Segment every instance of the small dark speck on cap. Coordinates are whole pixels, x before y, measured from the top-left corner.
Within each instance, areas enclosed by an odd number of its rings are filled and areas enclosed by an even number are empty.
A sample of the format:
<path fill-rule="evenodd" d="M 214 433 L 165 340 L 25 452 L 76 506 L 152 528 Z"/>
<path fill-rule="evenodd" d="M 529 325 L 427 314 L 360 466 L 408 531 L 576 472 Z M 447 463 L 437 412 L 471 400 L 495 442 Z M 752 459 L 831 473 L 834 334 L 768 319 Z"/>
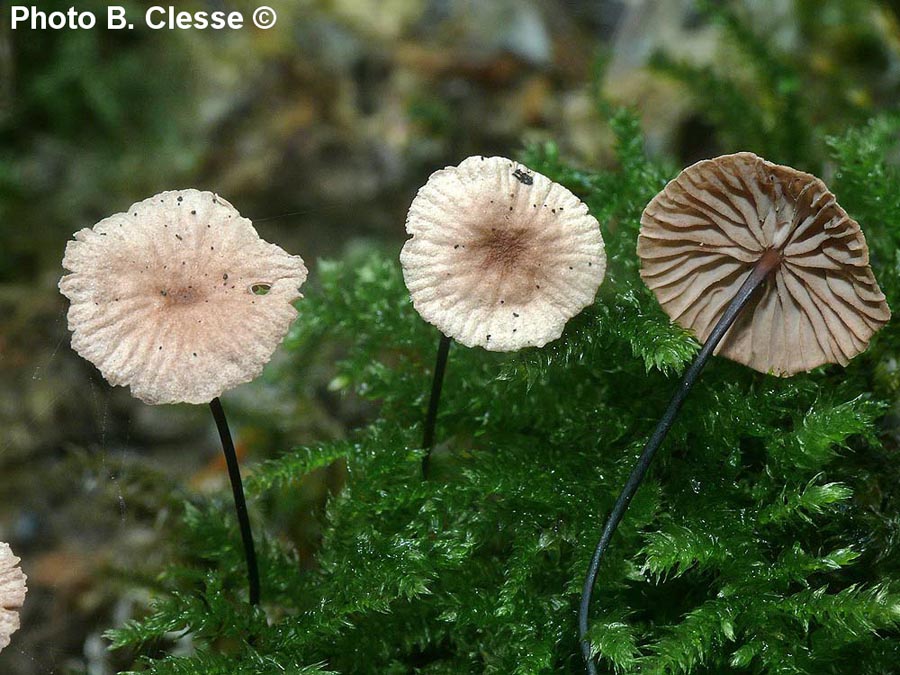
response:
<path fill-rule="evenodd" d="M 178 195 L 177 200 L 179 203 L 183 201 L 183 196 L 179 196 Z"/>
<path fill-rule="evenodd" d="M 518 313 L 514 312 L 513 313 L 513 317 L 518 318 L 520 315 Z"/>
<path fill-rule="evenodd" d="M 197 355 L 197 354 L 198 353 L 194 352 L 192 353 L 195 358 Z"/>
<path fill-rule="evenodd" d="M 197 211 L 194 209 L 195 210 L 191 210 L 191 214 L 194 215 L 196 215 Z"/>
<path fill-rule="evenodd" d="M 175 236 L 178 240 L 183 241 L 183 239 L 180 235 L 176 233 Z"/>
<path fill-rule="evenodd" d="M 487 334 L 486 338 L 488 342 L 491 338 L 491 334 Z"/>

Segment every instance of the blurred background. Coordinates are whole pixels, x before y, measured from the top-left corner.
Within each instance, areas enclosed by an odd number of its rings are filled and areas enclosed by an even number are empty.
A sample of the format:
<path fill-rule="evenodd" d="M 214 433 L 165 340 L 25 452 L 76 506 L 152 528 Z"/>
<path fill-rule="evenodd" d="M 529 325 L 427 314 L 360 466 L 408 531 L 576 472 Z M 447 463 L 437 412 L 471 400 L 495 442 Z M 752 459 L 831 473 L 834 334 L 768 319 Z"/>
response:
<path fill-rule="evenodd" d="M 262 236 L 307 259 L 314 287 L 318 259 L 341 257 L 372 246 L 399 251 L 407 205 L 431 172 L 473 154 L 514 156 L 529 144 L 554 142 L 565 161 L 590 168 L 611 162 L 607 111 L 624 104 L 640 111 L 649 152 L 681 165 L 730 150 L 775 148 L 777 159 L 814 167 L 821 150 L 791 124 L 800 114 L 818 132 L 838 131 L 898 102 L 900 83 L 900 3 L 874 0 L 751 0 L 727 3 L 670 0 L 266 0 L 279 16 L 274 28 L 232 31 L 148 30 L 138 20 L 135 31 L 10 29 L 10 3 L 0 1 L 0 538 L 22 557 L 30 588 L 20 631 L 0 657 L 3 675 L 74 673 L 105 675 L 129 664 L 124 656 L 108 653 L 101 633 L 138 613 L 149 599 L 127 582 L 128 575 L 155 575 L 179 546 L 167 535 L 182 500 L 220 494 L 228 483 L 211 419 L 204 407 L 149 407 L 105 383 L 94 368 L 70 351 L 65 302 L 56 289 L 64 247 L 72 233 L 161 190 L 192 187 L 219 192 L 255 223 Z M 335 391 L 330 364 L 341 351 L 339 345 L 307 358 L 279 356 L 261 379 L 225 396 L 245 466 L 299 443 L 343 435 L 372 415 L 366 404 Z M 305 517 L 340 479 L 333 470 L 317 477 L 279 517 L 302 549 L 315 546 L 315 520 Z M 717 103 L 747 106 L 758 120 L 750 129 L 723 126 L 718 106 L 702 93 L 728 80 L 732 98 Z M 760 72 L 733 38 L 742 29 L 758 36 L 767 70 Z M 256 3 L 212 1 L 177 3 L 177 10 L 241 10 L 248 18 Z M 76 9 L 105 14 L 106 3 L 81 0 Z M 148 3 L 123 3 L 131 16 L 141 16 Z M 68 3 L 36 2 L 41 10 L 67 9 Z M 729 25 L 716 11 L 723 8 L 740 23 Z"/>

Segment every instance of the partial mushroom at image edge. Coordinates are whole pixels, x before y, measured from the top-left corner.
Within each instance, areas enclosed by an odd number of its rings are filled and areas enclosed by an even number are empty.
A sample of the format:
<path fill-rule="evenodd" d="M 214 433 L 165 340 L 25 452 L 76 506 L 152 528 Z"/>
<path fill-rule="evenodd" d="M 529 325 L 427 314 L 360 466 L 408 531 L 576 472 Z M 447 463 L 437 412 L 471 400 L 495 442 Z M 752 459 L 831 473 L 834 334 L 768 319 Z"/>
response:
<path fill-rule="evenodd" d="M 10 645 L 12 635 L 20 628 L 19 611 L 23 606 L 27 592 L 27 578 L 20 567 L 20 559 L 14 555 L 8 544 L 0 542 L 0 651 Z"/>

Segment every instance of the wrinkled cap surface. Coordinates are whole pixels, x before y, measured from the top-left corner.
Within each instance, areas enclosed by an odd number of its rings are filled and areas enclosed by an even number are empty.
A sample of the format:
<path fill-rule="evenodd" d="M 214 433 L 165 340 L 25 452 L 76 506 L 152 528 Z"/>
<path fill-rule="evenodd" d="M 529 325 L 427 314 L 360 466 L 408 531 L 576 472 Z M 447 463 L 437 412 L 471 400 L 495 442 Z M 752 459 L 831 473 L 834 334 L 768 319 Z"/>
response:
<path fill-rule="evenodd" d="M 467 346 L 480 346 L 493 351 L 512 351 L 528 346 L 542 346 L 560 336 L 567 321 L 592 302 L 605 273 L 606 257 L 598 222 L 588 212 L 587 206 L 563 186 L 507 158 L 473 156 L 458 165 L 435 172 L 417 194 L 409 210 L 405 229 L 413 237 L 406 242 L 400 254 L 404 277 L 416 310 L 443 333 Z"/>
<path fill-rule="evenodd" d="M 71 301 L 68 317 L 73 349 L 97 367 L 111 384 L 129 386 L 133 395 L 148 403 L 207 403 L 226 390 L 257 377 L 298 313 L 291 303 L 301 296 L 299 290 L 308 273 L 301 258 L 261 239 L 249 220 L 240 216 L 233 206 L 213 193 L 190 189 L 160 193 L 75 234 L 66 249 L 62 267 L 69 271 L 59 282 L 60 291 Z"/>
<path fill-rule="evenodd" d="M 768 162 L 751 153 L 738 153 L 700 162 L 686 169 L 649 203 L 644 212 L 637 250 L 642 262 L 641 276 L 657 297 L 666 313 L 681 326 L 691 329 L 704 342 L 756 262 L 767 250 L 776 249 L 782 261 L 721 342 L 716 352 L 760 371 L 786 376 L 829 363 L 845 364 L 866 348 L 872 335 L 890 319 L 890 310 L 870 268 L 867 244 L 858 225 L 838 204 L 823 182 L 810 174 Z"/>
<path fill-rule="evenodd" d="M 22 607 L 27 592 L 26 583 L 26 576 L 18 566 L 20 561 L 12 552 L 8 544 L 0 542 L 0 651 L 9 645 L 11 635 L 20 628 L 20 623 L 18 610 Z"/>

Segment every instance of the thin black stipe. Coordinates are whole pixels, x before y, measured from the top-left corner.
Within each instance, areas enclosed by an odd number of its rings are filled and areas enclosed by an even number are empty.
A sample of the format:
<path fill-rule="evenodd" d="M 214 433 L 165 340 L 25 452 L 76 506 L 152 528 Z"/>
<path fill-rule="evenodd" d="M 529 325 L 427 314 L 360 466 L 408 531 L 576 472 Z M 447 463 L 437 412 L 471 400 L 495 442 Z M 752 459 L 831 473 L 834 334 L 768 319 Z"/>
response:
<path fill-rule="evenodd" d="M 422 446 L 426 453 L 422 461 L 422 468 L 423 476 L 427 478 L 429 473 L 431 453 L 434 445 L 436 421 L 443 381 L 447 363 L 451 341 L 450 337 L 442 335 L 439 343 L 429 404 L 425 422 Z"/>
<path fill-rule="evenodd" d="M 255 606 L 260 603 L 260 585 L 258 567 L 252 532 L 245 499 L 239 465 L 232 438 L 224 411 L 218 396 L 209 403 L 220 436 L 229 474 L 242 541 L 246 560 L 250 603 Z"/>
<path fill-rule="evenodd" d="M 684 375 L 665 412 L 643 450 L 624 487 L 618 497 L 606 522 L 590 563 L 581 598 L 578 620 L 582 654 L 588 675 L 597 675 L 598 671 L 591 654 L 591 646 L 587 637 L 589 612 L 593 591 L 597 578 L 602 557 L 608 547 L 610 541 L 642 481 L 656 453 L 674 422 L 687 396 L 719 343 L 766 278 L 780 265 L 781 253 L 773 249 L 766 252 L 756 264 L 723 314 L 695 359 Z"/>

